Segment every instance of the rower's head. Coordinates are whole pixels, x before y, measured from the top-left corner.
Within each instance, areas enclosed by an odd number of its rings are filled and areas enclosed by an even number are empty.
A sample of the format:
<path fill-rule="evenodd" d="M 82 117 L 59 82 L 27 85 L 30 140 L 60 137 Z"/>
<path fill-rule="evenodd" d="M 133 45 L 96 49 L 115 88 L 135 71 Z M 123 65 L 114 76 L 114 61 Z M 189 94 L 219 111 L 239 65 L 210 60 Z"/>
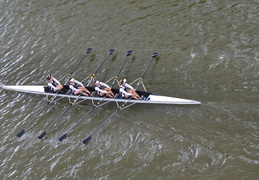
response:
<path fill-rule="evenodd" d="M 70 82 L 72 85 L 75 81 L 75 79 L 71 78 L 70 81 Z"/>
<path fill-rule="evenodd" d="M 120 85 L 125 85 L 126 81 L 126 79 L 121 80 L 119 81 Z"/>
<path fill-rule="evenodd" d="M 96 87 L 97 86 L 101 84 L 100 83 L 97 79 L 95 82 Z"/>
<path fill-rule="evenodd" d="M 50 75 L 48 75 L 46 78 L 47 81 L 50 81 L 54 78 Z"/>

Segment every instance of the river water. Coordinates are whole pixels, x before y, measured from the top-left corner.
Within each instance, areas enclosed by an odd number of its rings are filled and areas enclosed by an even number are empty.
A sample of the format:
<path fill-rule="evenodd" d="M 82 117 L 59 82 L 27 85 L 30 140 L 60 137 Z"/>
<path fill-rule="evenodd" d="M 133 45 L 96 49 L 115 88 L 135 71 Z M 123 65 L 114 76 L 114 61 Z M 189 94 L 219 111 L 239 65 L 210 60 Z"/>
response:
<path fill-rule="evenodd" d="M 118 113 L 110 122 L 94 135 L 89 145 L 83 145 L 81 141 L 88 136 L 117 109 L 115 104 L 106 105 L 96 109 L 61 143 L 57 139 L 92 107 L 90 101 L 72 107 L 48 132 L 46 137 L 41 141 L 37 138 L 58 116 L 68 104 L 65 100 L 51 104 L 26 131 L 20 139 L 16 136 L 32 119 L 46 103 L 46 97 L 0 90 L 1 125 L 0 138 L 1 143 L 0 152 L 1 167 L 0 172 L 0 179 L 44 180 L 49 179 L 148 179 L 259 179 L 259 115 L 258 110 L 259 90 L 259 33 L 258 28 L 259 0 L 191 0 L 151 0 L 147 1 L 141 0 L 106 0 L 77 0 L 43 1 L 37 0 L 15 1 L 1 1 L 0 20 L 1 35 L 0 66 L 1 83 L 9 85 L 37 85 L 44 84 L 46 75 L 51 74 L 59 79 L 71 71 L 83 56 L 86 49 L 92 47 L 92 51 L 76 70 L 73 76 L 80 81 L 95 71 L 110 49 L 115 49 L 115 53 L 111 56 L 97 74 L 98 79 L 105 81 L 115 75 L 125 57 L 126 51 L 133 50 L 133 54 L 126 63 L 120 76 L 130 82 L 140 77 L 154 52 L 158 51 L 159 55 L 149 68 L 144 78 L 145 87 L 150 91 L 165 95 L 201 101 L 202 105 L 135 105 Z"/>

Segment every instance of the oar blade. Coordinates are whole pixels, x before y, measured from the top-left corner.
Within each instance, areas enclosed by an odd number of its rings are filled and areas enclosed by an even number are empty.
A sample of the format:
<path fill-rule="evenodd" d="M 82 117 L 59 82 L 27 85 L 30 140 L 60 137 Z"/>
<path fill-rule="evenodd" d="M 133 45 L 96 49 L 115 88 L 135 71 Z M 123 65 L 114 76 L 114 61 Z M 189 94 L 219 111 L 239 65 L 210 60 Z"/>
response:
<path fill-rule="evenodd" d="M 92 49 L 93 48 L 88 48 L 86 52 L 86 53 L 90 53 Z"/>
<path fill-rule="evenodd" d="M 114 49 L 110 49 L 109 54 L 110 56 L 115 50 Z"/>
<path fill-rule="evenodd" d="M 88 144 L 90 142 L 91 138 L 91 136 L 88 137 L 82 141 L 84 145 L 85 144 Z"/>
<path fill-rule="evenodd" d="M 155 52 L 154 54 L 153 52 L 152 58 L 154 58 L 159 54 Z"/>
<path fill-rule="evenodd" d="M 132 54 L 132 50 L 131 50 L 127 51 L 127 52 L 126 56 L 130 56 Z"/>
<path fill-rule="evenodd" d="M 25 132 L 25 129 L 22 130 L 22 131 L 17 134 L 17 137 L 21 137 Z"/>
<path fill-rule="evenodd" d="M 42 139 L 44 136 L 45 138 L 46 132 L 45 130 L 39 137 L 38 135 L 38 139 Z"/>
<path fill-rule="evenodd" d="M 66 133 L 60 137 L 59 140 L 60 142 L 67 138 L 67 133 Z"/>

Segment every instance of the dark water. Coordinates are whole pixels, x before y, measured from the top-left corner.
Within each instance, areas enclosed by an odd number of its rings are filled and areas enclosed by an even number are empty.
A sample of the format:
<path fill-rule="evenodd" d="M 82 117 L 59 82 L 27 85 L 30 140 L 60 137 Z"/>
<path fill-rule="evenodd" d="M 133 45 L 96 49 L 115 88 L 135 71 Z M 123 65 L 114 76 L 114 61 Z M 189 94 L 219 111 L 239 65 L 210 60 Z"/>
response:
<path fill-rule="evenodd" d="M 98 79 L 107 80 L 115 74 L 120 66 L 127 50 L 133 50 L 133 55 L 126 64 L 121 74 L 130 82 L 141 76 L 153 52 L 158 52 L 159 56 L 149 69 L 144 79 L 147 90 L 166 95 L 198 100 L 203 103 L 198 106 L 151 105 L 136 105 L 118 113 L 116 117 L 93 137 L 91 143 L 85 146 L 80 142 L 85 138 L 111 114 L 116 110 L 116 104 L 111 104 L 97 109 L 90 115 L 61 143 L 56 140 L 91 108 L 91 103 L 80 104 L 72 108 L 49 132 L 43 141 L 38 141 L 37 136 L 53 122 L 67 105 L 67 101 L 60 101 L 50 106 L 27 131 L 22 138 L 15 137 L 45 104 L 45 97 L 0 90 L 1 113 L 0 150 L 1 167 L 0 172 L 1 179 L 137 179 L 259 179 L 259 124 L 258 104 L 259 74 L 258 64 L 259 60 L 258 0 L 218 0 L 168 1 L 162 0 L 138 1 L 134 0 L 120 1 L 86 1 L 78 0 L 46 1 L 33 0 L 29 1 L 2 1 L 0 15 L 1 58 L 0 81 L 5 84 L 13 85 L 44 84 L 44 77 L 50 73 L 59 79 L 70 72 L 81 58 L 88 47 L 94 48 L 89 59 L 85 59 L 75 73 L 75 78 L 81 80 L 93 72 L 110 49 L 114 48 L 116 52 L 99 72 Z"/>

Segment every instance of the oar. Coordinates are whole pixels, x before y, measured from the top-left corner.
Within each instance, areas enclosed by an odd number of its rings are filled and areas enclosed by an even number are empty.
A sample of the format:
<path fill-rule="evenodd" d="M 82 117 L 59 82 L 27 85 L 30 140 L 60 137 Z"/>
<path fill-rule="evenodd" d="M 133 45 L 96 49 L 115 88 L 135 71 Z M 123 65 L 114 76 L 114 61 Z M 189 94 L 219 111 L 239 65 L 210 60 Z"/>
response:
<path fill-rule="evenodd" d="M 110 49 L 107 55 L 101 64 L 94 73 L 90 76 L 90 80 L 88 81 L 86 86 L 89 86 L 92 81 L 92 80 L 95 76 L 96 74 L 102 66 L 107 59 L 108 59 L 109 55 L 113 54 L 114 50 L 115 49 L 111 49 L 111 51 Z"/>
<path fill-rule="evenodd" d="M 43 132 L 42 133 L 39 137 L 38 135 L 38 139 L 42 139 L 46 135 L 47 131 L 49 131 L 50 128 L 54 126 L 57 121 L 62 117 L 62 115 L 66 113 L 69 108 L 75 104 L 81 95 L 82 94 L 78 95 L 76 99 L 67 106 L 63 111 L 53 122 L 47 129 Z"/>
<path fill-rule="evenodd" d="M 125 108 L 123 107 L 130 101 L 132 97 L 128 100 L 121 106 L 107 119 L 95 130 L 92 134 L 82 141 L 84 145 L 85 144 L 88 144 L 90 141 L 93 135 L 94 135 L 113 117 L 121 110 Z M 139 85 L 140 81 L 142 81 L 150 65 L 153 60 L 158 54 L 159 53 L 154 53 L 152 56 L 152 57 L 149 64 L 146 68 L 146 69 L 143 74 L 141 78 L 139 78 L 139 81 L 136 87 L 136 90 Z"/>
<path fill-rule="evenodd" d="M 136 87 L 137 90 L 138 87 L 141 80 L 142 82 L 145 75 L 153 60 L 158 54 L 159 53 L 153 53 L 153 54 L 149 63 L 146 69 L 142 75 L 141 79 L 140 77 L 139 80 L 139 81 Z"/>
<path fill-rule="evenodd" d="M 87 54 L 91 52 L 92 48 L 88 48 L 85 55 L 83 57 L 71 72 L 69 75 L 68 73 L 68 77 L 64 83 L 65 85 L 69 79 L 75 71 L 77 68 L 81 63 L 86 56 Z"/>
<path fill-rule="evenodd" d="M 60 137 L 58 138 L 60 142 L 67 138 L 67 135 L 71 132 L 73 128 L 79 124 L 83 119 L 84 121 L 84 118 L 94 110 L 97 106 L 95 105 L 80 119 L 80 120 L 74 124 L 71 128 L 67 130 L 67 132 Z"/>
<path fill-rule="evenodd" d="M 111 86 L 112 88 L 114 84 L 117 80 L 118 78 L 118 77 L 122 70 L 122 69 L 124 66 L 128 58 L 132 53 L 132 50 L 128 51 L 127 52 L 126 57 L 124 61 L 117 74 L 114 78 L 114 80 Z"/>
<path fill-rule="evenodd" d="M 33 118 L 25 127 L 22 131 L 17 134 L 17 137 L 21 137 L 25 132 L 25 131 L 36 119 L 45 109 L 50 103 L 52 103 L 58 94 L 60 90 L 59 91 L 55 93 L 53 97 L 49 99 L 47 103 Z M 74 72 L 76 69 L 86 56 L 87 54 L 91 52 L 92 48 L 88 48 L 85 55 L 83 57 L 77 65 L 73 70 L 72 72 L 68 74 L 68 76 L 65 81 L 64 84 L 65 84 Z"/>
<path fill-rule="evenodd" d="M 105 95 L 97 104 L 97 105 L 94 104 L 92 108 L 78 121 L 70 128 L 69 128 L 67 132 L 60 137 L 59 136 L 59 140 L 60 142 L 67 138 L 67 136 L 75 126 L 77 126 L 81 121 L 85 119 L 85 117 L 91 113 L 106 97 Z M 126 57 L 123 63 L 114 79 L 113 83 L 112 83 L 111 87 L 113 86 L 115 81 L 117 80 L 120 73 L 121 73 L 122 69 L 126 62 L 129 56 L 131 55 L 132 51 L 130 50 L 131 51 L 127 51 Z"/>
<path fill-rule="evenodd" d="M 47 131 L 49 131 L 50 128 L 53 127 L 56 122 L 61 118 L 63 114 L 65 114 L 70 107 L 75 104 L 82 94 L 78 95 L 76 99 L 75 98 L 74 102 L 70 103 L 64 110 L 53 122 L 47 129 L 46 131 L 42 132 L 42 133 L 39 137 L 38 135 L 38 139 L 42 139 L 46 135 Z M 109 55 L 111 55 L 114 51 L 112 48 L 108 53 L 108 54 L 104 60 L 94 73 L 91 75 L 94 77 L 96 73 L 100 70 L 101 67 L 107 59 Z"/>
<path fill-rule="evenodd" d="M 90 141 L 93 135 L 97 133 L 107 122 L 121 110 L 121 108 L 119 108 L 107 119 L 105 119 L 107 120 L 103 122 L 92 134 L 82 141 L 84 145 L 85 144 L 88 144 Z"/>

